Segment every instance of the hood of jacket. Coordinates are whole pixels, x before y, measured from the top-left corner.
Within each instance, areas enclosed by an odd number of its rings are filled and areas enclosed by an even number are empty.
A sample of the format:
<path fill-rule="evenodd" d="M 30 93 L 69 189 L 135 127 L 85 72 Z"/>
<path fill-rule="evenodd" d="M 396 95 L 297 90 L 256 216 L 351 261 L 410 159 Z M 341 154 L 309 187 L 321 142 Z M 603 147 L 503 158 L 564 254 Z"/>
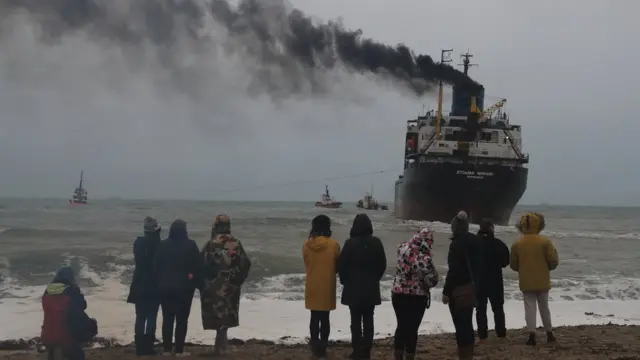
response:
<path fill-rule="evenodd" d="M 62 267 L 57 271 L 55 276 L 51 283 L 53 284 L 55 283 L 67 285 L 75 285 L 76 281 L 74 273 L 72 268 L 67 266 L 63 266 L 65 267 Z"/>
<path fill-rule="evenodd" d="M 417 233 L 413 235 L 409 242 L 409 246 L 413 249 L 417 250 L 421 253 L 430 253 L 434 240 L 434 231 L 429 227 L 422 227 Z"/>
<path fill-rule="evenodd" d="M 350 237 L 355 238 L 353 237 L 358 237 L 371 236 L 373 233 L 373 228 L 372 223 L 369 217 L 365 214 L 358 214 L 354 219 L 352 227 L 350 231 Z"/>
<path fill-rule="evenodd" d="M 178 219 L 171 224 L 171 226 L 169 232 L 169 239 L 176 240 L 188 240 L 187 226 L 186 222 L 184 220 Z"/>
<path fill-rule="evenodd" d="M 540 233 L 544 227 L 544 218 L 541 214 L 535 213 L 528 213 L 523 215 L 522 216 L 518 224 L 517 223 L 518 230 L 524 234 L 532 234 L 536 235 Z"/>
<path fill-rule="evenodd" d="M 68 284 L 54 282 L 49 284 L 46 289 L 46 293 L 50 295 L 60 295 L 64 293 L 64 291 L 71 285 L 66 285 Z"/>
<path fill-rule="evenodd" d="M 321 236 L 316 236 L 306 241 L 305 246 L 310 250 L 314 252 L 320 252 L 324 251 L 328 248 L 330 240 L 330 238 L 329 237 Z"/>

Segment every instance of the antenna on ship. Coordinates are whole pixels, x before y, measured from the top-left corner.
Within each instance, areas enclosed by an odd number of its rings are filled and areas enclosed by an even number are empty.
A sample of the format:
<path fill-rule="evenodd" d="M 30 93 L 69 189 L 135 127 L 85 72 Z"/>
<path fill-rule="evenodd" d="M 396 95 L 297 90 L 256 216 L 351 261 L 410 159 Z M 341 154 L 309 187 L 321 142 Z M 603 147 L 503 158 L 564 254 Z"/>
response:
<path fill-rule="evenodd" d="M 468 75 L 468 71 L 470 67 L 474 66 L 478 66 L 478 64 L 472 64 L 470 59 L 475 55 L 469 53 L 469 50 L 465 53 L 460 55 L 462 59 L 462 64 L 458 64 L 459 66 L 463 66 L 463 71 L 465 75 Z"/>
<path fill-rule="evenodd" d="M 439 81 L 438 98 L 438 105 L 436 125 L 436 139 L 440 141 L 441 135 L 441 125 L 442 115 L 443 81 L 441 80 Z M 444 64 L 449 63 L 452 61 L 450 57 L 450 53 L 453 52 L 453 49 L 442 49 L 441 52 L 441 59 L 440 64 Z"/>

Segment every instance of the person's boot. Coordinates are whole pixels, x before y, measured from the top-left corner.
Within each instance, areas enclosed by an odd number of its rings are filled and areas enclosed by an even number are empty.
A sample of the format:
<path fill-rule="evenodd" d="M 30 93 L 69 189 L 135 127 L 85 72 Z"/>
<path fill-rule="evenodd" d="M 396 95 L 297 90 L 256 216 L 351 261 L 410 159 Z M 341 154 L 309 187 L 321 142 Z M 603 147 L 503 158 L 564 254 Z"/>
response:
<path fill-rule="evenodd" d="M 222 331 L 218 330 L 216 334 L 216 337 L 214 345 L 214 352 L 213 350 L 214 355 L 223 355 L 227 353 L 227 335 L 226 331 Z"/>
<path fill-rule="evenodd" d="M 144 336 L 139 335 L 135 335 L 134 340 L 135 347 L 136 351 L 136 356 L 142 356 L 146 355 L 144 347 L 145 347 L 144 338 Z"/>
<path fill-rule="evenodd" d="M 472 346 L 467 346 L 465 347 L 458 347 L 457 351 L 458 353 L 458 359 L 461 360 L 471 360 L 473 359 L 474 351 L 474 347 Z"/>
<path fill-rule="evenodd" d="M 414 360 L 415 358 L 415 354 L 413 354 L 405 353 L 404 356 L 405 360 Z"/>
<path fill-rule="evenodd" d="M 145 351 L 147 355 L 155 356 L 156 355 L 156 351 L 154 349 L 155 340 L 155 336 L 153 335 L 145 335 L 144 337 L 145 347 Z"/>
<path fill-rule="evenodd" d="M 547 342 L 548 344 L 552 344 L 557 342 L 557 340 L 553 333 L 554 332 L 549 331 L 548 333 L 547 331 Z"/>
<path fill-rule="evenodd" d="M 404 360 L 404 352 L 405 351 L 396 349 L 395 351 L 394 349 L 394 360 Z"/>
<path fill-rule="evenodd" d="M 531 333 L 529 336 L 527 342 L 526 340 L 526 345 L 531 346 L 536 346 L 537 344 L 536 338 L 536 334 L 535 333 Z"/>
<path fill-rule="evenodd" d="M 361 353 L 359 359 L 364 360 L 370 360 L 371 358 L 371 352 L 372 348 L 368 346 L 366 346 L 362 348 Z"/>
<path fill-rule="evenodd" d="M 321 339 L 318 343 L 317 352 L 316 356 L 321 359 L 325 359 L 327 357 L 327 353 L 328 341 L 322 340 Z"/>

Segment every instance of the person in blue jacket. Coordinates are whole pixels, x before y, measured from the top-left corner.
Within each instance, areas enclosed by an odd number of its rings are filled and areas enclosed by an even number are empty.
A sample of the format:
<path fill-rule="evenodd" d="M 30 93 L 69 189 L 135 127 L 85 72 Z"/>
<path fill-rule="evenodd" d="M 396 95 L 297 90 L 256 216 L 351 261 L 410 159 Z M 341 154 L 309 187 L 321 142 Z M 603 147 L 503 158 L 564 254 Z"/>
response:
<path fill-rule="evenodd" d="M 155 341 L 155 337 L 157 322 L 157 316 L 160 305 L 160 301 L 158 291 L 157 280 L 153 270 L 153 262 L 156 251 L 161 240 L 160 234 L 162 230 L 156 219 L 149 217 L 145 217 L 143 227 L 145 235 L 135 239 L 133 247 L 135 266 L 131 285 L 127 302 L 135 304 L 135 312 L 136 316 L 135 325 L 135 339 L 136 353 L 138 356 L 147 355 L 156 355 L 153 346 Z"/>

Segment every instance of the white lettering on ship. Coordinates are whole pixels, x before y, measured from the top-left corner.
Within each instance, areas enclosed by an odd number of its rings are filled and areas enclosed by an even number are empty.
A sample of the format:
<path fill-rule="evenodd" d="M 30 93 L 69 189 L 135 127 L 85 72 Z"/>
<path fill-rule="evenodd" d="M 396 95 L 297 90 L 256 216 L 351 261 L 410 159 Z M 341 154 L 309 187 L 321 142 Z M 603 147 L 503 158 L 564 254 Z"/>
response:
<path fill-rule="evenodd" d="M 458 170 L 456 175 L 463 175 L 471 179 L 482 179 L 485 177 L 490 177 L 494 175 L 494 173 L 492 172 L 484 172 L 480 171 L 476 172 L 477 171 Z"/>

